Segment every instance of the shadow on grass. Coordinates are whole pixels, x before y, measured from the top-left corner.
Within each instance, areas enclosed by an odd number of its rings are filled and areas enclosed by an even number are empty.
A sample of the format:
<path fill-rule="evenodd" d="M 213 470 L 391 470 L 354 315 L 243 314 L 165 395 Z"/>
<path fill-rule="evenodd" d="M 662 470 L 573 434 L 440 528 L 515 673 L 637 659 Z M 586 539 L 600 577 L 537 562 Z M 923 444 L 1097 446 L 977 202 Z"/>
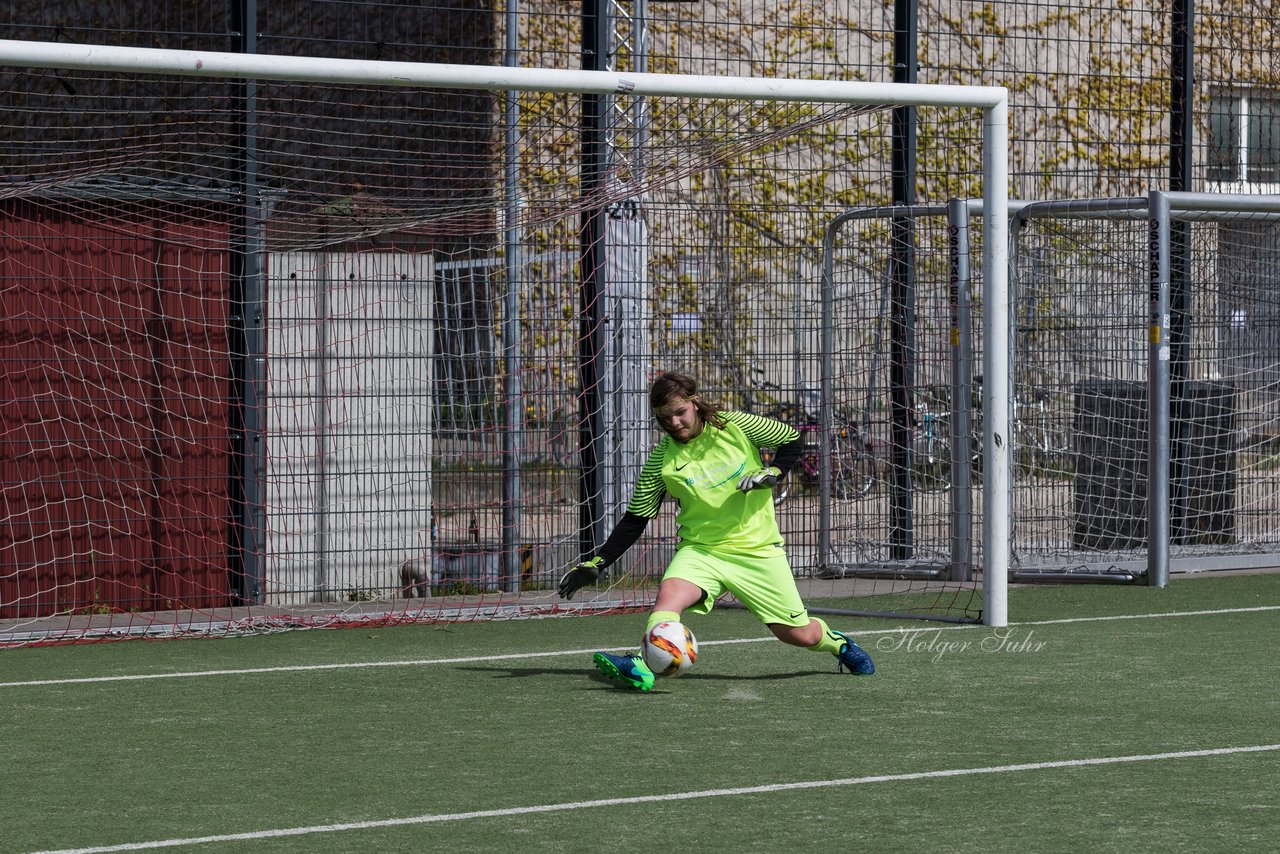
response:
<path fill-rule="evenodd" d="M 581 667 L 514 667 L 495 665 L 477 666 L 468 664 L 455 669 L 491 675 L 495 678 L 523 678 L 545 676 L 564 676 L 580 679 L 584 676 L 593 682 L 613 688 L 622 688 L 599 671 L 589 666 Z M 791 672 L 743 675 L 698 672 L 685 674 L 679 678 L 681 682 L 712 681 L 778 681 L 819 676 L 828 678 L 834 675 L 831 669 L 823 670 L 804 670 Z M 672 680 L 659 678 L 656 688 Z"/>

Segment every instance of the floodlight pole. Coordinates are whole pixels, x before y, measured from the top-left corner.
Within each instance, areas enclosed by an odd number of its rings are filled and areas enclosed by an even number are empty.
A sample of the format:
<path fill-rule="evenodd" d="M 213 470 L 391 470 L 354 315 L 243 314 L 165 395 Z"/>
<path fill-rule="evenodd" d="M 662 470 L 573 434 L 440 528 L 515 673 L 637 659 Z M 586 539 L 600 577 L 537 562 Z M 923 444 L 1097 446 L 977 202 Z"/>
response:
<path fill-rule="evenodd" d="M 639 195 L 643 180 L 646 133 L 645 98 L 618 92 L 583 96 L 581 151 L 584 199 L 580 237 L 582 415 L 580 425 L 580 447 L 586 451 L 580 471 L 580 507 L 583 557 L 590 557 L 605 535 L 608 519 L 624 508 L 644 457 L 642 447 L 646 439 L 642 358 L 650 349 L 645 341 L 648 330 L 643 311 L 647 235 Z M 614 72 L 626 48 L 635 71 L 643 72 L 646 66 L 646 4 L 637 0 L 629 13 L 615 0 L 583 0 L 583 69 Z M 612 202 L 623 183 L 631 185 L 626 199 Z M 627 33 L 620 32 L 620 23 L 626 21 Z"/>

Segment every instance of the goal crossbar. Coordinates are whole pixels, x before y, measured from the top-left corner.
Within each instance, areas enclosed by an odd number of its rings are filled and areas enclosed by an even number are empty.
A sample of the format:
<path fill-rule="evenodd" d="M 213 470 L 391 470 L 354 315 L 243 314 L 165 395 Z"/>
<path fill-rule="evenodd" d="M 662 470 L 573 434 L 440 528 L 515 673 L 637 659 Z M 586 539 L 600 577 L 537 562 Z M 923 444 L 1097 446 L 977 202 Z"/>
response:
<path fill-rule="evenodd" d="M 878 105 L 964 107 L 996 110 L 1008 105 L 1004 87 L 887 83 L 806 79 L 642 73 L 443 64 L 236 53 L 7 40 L 0 40 L 0 65 L 97 71 L 172 74 L 195 77 L 253 79 L 340 84 L 371 84 L 412 87 L 597 93 L 637 96 L 689 96 L 746 100 L 752 99 Z"/>

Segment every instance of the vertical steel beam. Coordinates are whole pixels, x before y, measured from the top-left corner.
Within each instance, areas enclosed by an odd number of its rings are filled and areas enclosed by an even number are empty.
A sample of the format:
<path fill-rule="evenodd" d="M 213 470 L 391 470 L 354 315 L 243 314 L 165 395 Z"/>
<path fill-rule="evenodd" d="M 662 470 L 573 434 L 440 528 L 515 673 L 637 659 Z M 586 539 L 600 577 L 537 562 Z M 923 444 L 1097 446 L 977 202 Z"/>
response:
<path fill-rule="evenodd" d="M 521 525 L 521 478 L 520 455 L 523 445 L 523 408 L 520 404 L 522 392 L 519 358 L 521 349 L 519 304 L 522 281 L 519 167 L 519 93 L 508 89 L 504 94 L 504 186 L 505 226 L 504 231 L 505 293 L 503 321 L 503 394 L 506 425 L 503 435 L 501 570 L 504 591 L 519 592 L 521 583 L 520 535 Z M 519 0 L 507 0 L 504 64 L 508 67 L 518 67 L 519 31 Z"/>
<path fill-rule="evenodd" d="M 913 217 L 897 217 L 892 222 L 891 264 L 890 383 L 893 458 L 890 509 L 890 549 L 893 559 L 904 560 L 914 557 L 914 527 L 912 494 L 915 370 L 915 225 Z M 893 109 L 891 162 L 892 172 L 892 204 L 907 206 L 916 202 L 916 107 L 900 106 Z M 895 83 L 916 83 L 918 10 L 917 0 L 895 0 L 893 79 Z"/>
<path fill-rule="evenodd" d="M 232 215 L 230 266 L 231 304 L 229 337 L 233 391 L 229 407 L 232 448 L 229 494 L 232 510 L 228 563 L 231 594 L 241 604 L 261 603 L 265 594 L 265 528 L 266 428 L 265 399 L 266 365 L 265 342 L 265 220 L 258 171 L 257 81 L 245 77 L 232 84 L 237 108 L 235 137 L 238 148 L 236 160 L 239 207 Z M 232 0 L 232 24 L 239 54 L 257 53 L 257 0 Z"/>
<path fill-rule="evenodd" d="M 1170 150 L 1170 191 L 1181 192 L 1190 190 L 1194 161 L 1193 153 L 1194 131 L 1193 115 L 1194 95 L 1194 0 L 1173 0 L 1171 13 Z"/>
<path fill-rule="evenodd" d="M 1186 434 L 1190 411 L 1188 376 L 1191 361 L 1189 328 L 1191 315 L 1192 285 L 1190 279 L 1191 221 L 1176 220 L 1171 224 L 1170 247 L 1170 392 L 1175 434 L 1171 438 L 1171 494 L 1172 534 L 1175 542 L 1184 542 L 1188 532 L 1188 507 L 1187 488 L 1191 438 Z M 1193 109 L 1194 101 L 1194 0 L 1174 0 L 1171 12 L 1170 169 L 1169 189 L 1174 193 L 1191 190 L 1194 165 L 1193 143 L 1194 139 Z"/>
<path fill-rule="evenodd" d="M 579 240 L 580 262 L 579 279 L 580 301 L 579 361 L 580 403 L 579 445 L 580 449 L 579 502 L 581 553 L 588 558 L 604 538 L 604 500 L 600 453 L 605 433 L 602 405 L 600 363 L 604 347 L 601 299 L 604 290 L 601 285 L 605 262 L 606 209 L 600 200 L 608 168 L 609 147 L 610 96 L 599 93 L 584 93 L 581 97 L 581 191 L 585 204 L 580 220 Z M 606 71 L 612 30 L 608 0 L 582 0 L 582 69 L 592 71 Z"/>

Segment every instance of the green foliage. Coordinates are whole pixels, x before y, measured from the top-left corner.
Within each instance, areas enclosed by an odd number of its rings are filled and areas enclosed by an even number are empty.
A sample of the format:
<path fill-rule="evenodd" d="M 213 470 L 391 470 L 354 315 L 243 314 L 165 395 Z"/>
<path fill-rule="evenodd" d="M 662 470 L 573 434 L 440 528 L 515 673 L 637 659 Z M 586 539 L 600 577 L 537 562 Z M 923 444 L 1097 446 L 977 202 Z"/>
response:
<path fill-rule="evenodd" d="M 344 596 L 346 602 L 367 602 L 376 601 L 379 597 L 379 593 L 375 590 L 354 586 L 347 589 Z"/>
<path fill-rule="evenodd" d="M 871 131 L 854 113 L 815 105 L 760 103 L 743 112 L 711 100 L 652 99 L 648 197 L 691 213 L 652 220 L 649 267 L 654 338 L 662 347 L 735 382 L 745 376 L 780 300 L 787 299 L 798 257 L 815 257 L 824 225 L 839 209 L 888 203 L 889 145 L 884 121 Z M 1134 0 L 1087 0 L 1078 4 L 921 3 L 918 48 L 920 82 L 1000 85 L 1010 90 L 1011 195 L 1024 198 L 1136 195 L 1162 183 L 1167 172 L 1169 14 L 1164 7 Z M 652 72 L 885 80 L 892 75 L 892 4 L 710 0 L 697 4 L 669 4 L 651 9 L 648 66 Z M 534 253 L 576 250 L 576 217 L 564 215 L 578 190 L 577 137 L 561 130 L 578 126 L 577 99 L 558 95 L 527 95 L 524 185 Z M 1273 10 L 1259 0 L 1225 0 L 1196 15 L 1197 77 L 1203 89 L 1242 82 L 1280 86 L 1280 28 Z M 958 109 L 918 109 L 916 197 L 929 204 L 980 195 L 981 125 Z M 571 387 L 576 381 L 573 355 L 578 333 L 576 277 L 560 272 L 531 282 L 529 315 L 563 321 L 530 335 L 535 362 L 553 353 L 570 354 L 548 386 Z M 570 67 L 580 35 L 580 20 L 552 0 L 536 0 L 525 7 L 523 44 L 548 67 Z M 701 331 L 675 332 L 675 315 L 698 315 Z M 617 67 L 629 67 L 633 42 L 622 39 Z M 625 17 L 618 22 L 624 36 L 633 34 Z M 940 248 L 924 246 L 922 259 Z M 619 178 L 633 178 L 623 163 Z"/>

